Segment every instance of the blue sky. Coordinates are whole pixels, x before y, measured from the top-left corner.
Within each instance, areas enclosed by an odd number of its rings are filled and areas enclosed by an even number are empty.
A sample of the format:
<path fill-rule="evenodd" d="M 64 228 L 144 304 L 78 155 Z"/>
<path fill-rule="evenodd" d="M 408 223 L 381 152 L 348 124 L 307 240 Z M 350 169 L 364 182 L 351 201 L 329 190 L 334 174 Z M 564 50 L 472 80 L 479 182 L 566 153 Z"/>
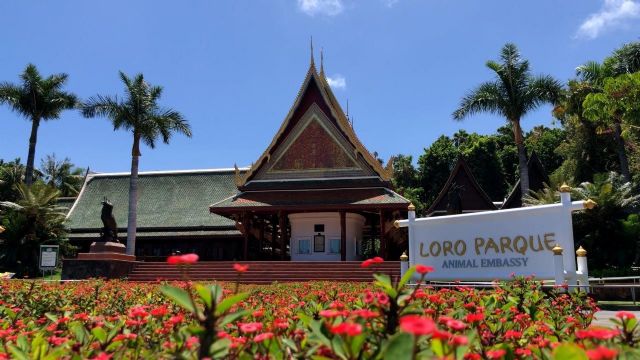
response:
<path fill-rule="evenodd" d="M 35 63 L 44 74 L 64 72 L 70 75 L 67 89 L 84 98 L 97 94 L 122 94 L 118 69 L 130 74 L 142 72 L 150 83 L 165 86 L 162 104 L 182 112 L 193 126 L 194 138 L 174 137 L 170 146 L 160 144 L 154 149 L 142 149 L 141 170 L 215 168 L 247 165 L 256 160 L 272 138 L 294 100 L 309 63 L 309 38 L 313 35 L 317 61 L 320 47 L 324 47 L 326 72 L 334 81 L 335 93 L 344 106 L 347 98 L 356 131 L 365 145 L 386 159 L 397 152 L 417 156 L 441 134 L 449 135 L 462 128 L 470 132 L 491 133 L 505 122 L 494 115 L 475 116 L 459 124 L 450 117 L 461 96 L 481 82 L 492 78 L 484 64 L 486 60 L 495 58 L 504 42 L 516 42 L 536 73 L 548 73 L 563 81 L 573 77 L 575 67 L 587 60 L 600 60 L 623 43 L 637 40 L 640 27 L 640 0 L 538 0 L 534 1 L 374 0 L 268 0 L 200 1 L 4 1 L 0 2 L 0 47 L 0 81 L 18 82 L 18 75 L 29 61 Z M 114 132 L 107 119 L 85 119 L 70 110 L 59 120 L 44 123 L 40 128 L 36 159 L 51 153 L 97 172 L 129 170 L 131 135 L 122 131 Z M 26 158 L 30 124 L 4 107 L 0 108 L 0 159 Z M 538 124 L 553 124 L 548 106 L 523 119 L 526 130 Z"/>

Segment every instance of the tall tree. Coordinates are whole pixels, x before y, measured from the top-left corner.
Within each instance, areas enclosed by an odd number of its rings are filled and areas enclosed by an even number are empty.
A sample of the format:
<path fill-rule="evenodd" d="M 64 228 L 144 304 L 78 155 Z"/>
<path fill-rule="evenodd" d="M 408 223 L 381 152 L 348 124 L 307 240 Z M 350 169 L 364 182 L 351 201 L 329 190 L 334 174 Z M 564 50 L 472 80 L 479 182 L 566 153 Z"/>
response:
<path fill-rule="evenodd" d="M 606 78 L 603 83 L 602 92 L 594 93 L 587 95 L 583 104 L 585 117 L 602 127 L 604 131 L 611 129 L 617 146 L 616 149 L 619 160 L 621 172 L 627 182 L 632 181 L 627 153 L 625 140 L 623 134 L 623 126 L 628 126 L 637 127 L 640 123 L 640 73 L 624 74 L 614 78 Z"/>
<path fill-rule="evenodd" d="M 74 108 L 77 102 L 76 96 L 62 90 L 68 78 L 67 74 L 62 73 L 43 78 L 34 64 L 28 64 L 21 76 L 21 84 L 14 84 L 7 82 L 0 83 L 0 102 L 9 105 L 12 109 L 30 120 L 32 124 L 26 168 L 25 179 L 25 184 L 29 185 L 33 184 L 33 173 L 38 130 L 41 120 L 58 119 L 63 110 Z"/>
<path fill-rule="evenodd" d="M 514 138 L 518 151 L 519 172 L 521 183 L 521 189 L 523 196 L 527 194 L 529 189 L 529 179 L 527 163 L 527 156 L 520 121 L 524 115 L 545 103 L 555 103 L 560 95 L 562 87 L 558 81 L 548 75 L 532 76 L 527 60 L 522 59 L 516 45 L 508 43 L 501 48 L 500 62 L 488 61 L 485 65 L 495 73 L 496 78 L 492 81 L 483 83 L 463 97 L 458 108 L 453 114 L 454 120 L 462 120 L 473 114 L 481 112 L 487 112 L 500 115 L 513 125 Z"/>
<path fill-rule="evenodd" d="M 127 254 L 135 256 L 135 250 L 137 215 L 137 198 L 139 159 L 141 155 L 140 146 L 141 141 L 151 148 L 155 147 L 156 142 L 160 139 L 167 145 L 173 133 L 181 133 L 191 138 L 191 127 L 179 112 L 170 108 L 164 108 L 157 104 L 162 92 L 162 86 L 153 86 L 146 82 L 142 74 L 138 74 L 132 78 L 120 71 L 120 77 L 125 87 L 125 96 L 122 100 L 116 96 L 105 96 L 97 95 L 88 99 L 81 107 L 82 112 L 85 117 L 90 118 L 98 116 L 109 118 L 114 126 L 114 130 L 123 129 L 131 132 L 133 136 L 129 198 L 129 206 L 127 230 Z"/>
<path fill-rule="evenodd" d="M 59 189 L 61 197 L 77 196 L 82 186 L 84 169 L 75 167 L 68 158 L 62 160 L 58 160 L 54 153 L 41 160 L 40 172 L 43 174 L 44 181 L 50 186 Z"/>

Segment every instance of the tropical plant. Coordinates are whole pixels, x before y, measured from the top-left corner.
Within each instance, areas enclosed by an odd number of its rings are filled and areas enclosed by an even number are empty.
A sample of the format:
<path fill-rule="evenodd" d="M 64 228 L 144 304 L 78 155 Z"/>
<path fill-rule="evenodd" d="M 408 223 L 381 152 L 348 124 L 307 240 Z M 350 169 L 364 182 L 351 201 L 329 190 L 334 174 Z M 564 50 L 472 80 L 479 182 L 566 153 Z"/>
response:
<path fill-rule="evenodd" d="M 18 184 L 16 188 L 20 198 L 16 202 L 4 201 L 0 202 L 0 208 L 2 212 L 1 224 L 6 229 L 0 236 L 3 240 L 1 244 L 0 261 L 6 268 L 17 271 L 18 274 L 33 276 L 37 274 L 38 268 L 38 252 L 40 244 L 58 244 L 69 245 L 64 242 L 66 235 L 64 209 L 55 204 L 60 191 L 39 182 L 31 186 L 24 184 Z"/>
<path fill-rule="evenodd" d="M 527 156 L 520 122 L 522 117 L 545 103 L 556 104 L 561 92 L 561 84 L 549 75 L 535 76 L 531 74 L 528 61 L 522 58 L 515 44 L 508 43 L 501 48 L 500 62 L 488 61 L 485 65 L 496 74 L 496 79 L 492 81 L 483 83 L 463 97 L 458 108 L 453 114 L 454 120 L 462 120 L 475 113 L 486 112 L 503 116 L 507 121 L 513 125 L 514 138 L 518 151 L 519 170 L 521 189 L 523 196 L 529 192 L 529 177 L 527 163 Z"/>
<path fill-rule="evenodd" d="M 151 85 L 145 81 L 143 74 L 138 74 L 131 78 L 121 71 L 120 78 L 125 86 L 125 98 L 97 95 L 88 99 L 81 107 L 82 113 L 85 117 L 90 118 L 98 116 L 109 118 L 114 126 L 114 130 L 123 129 L 131 132 L 133 136 L 131 168 L 129 195 L 129 206 L 127 230 L 127 254 L 135 256 L 135 249 L 137 214 L 138 182 L 139 157 L 141 156 L 140 147 L 141 141 L 151 148 L 155 147 L 156 142 L 160 139 L 167 145 L 171 137 L 176 132 L 191 137 L 191 130 L 189 124 L 180 113 L 170 108 L 163 108 L 158 103 L 162 93 L 162 87 Z"/>
<path fill-rule="evenodd" d="M 13 201 L 17 200 L 18 196 L 16 189 L 17 185 L 23 182 L 24 178 L 24 165 L 21 164 L 20 159 L 16 159 L 6 163 L 0 160 L 0 201 Z"/>
<path fill-rule="evenodd" d="M 583 105 L 584 109 L 583 113 L 586 118 L 592 121 L 603 131 L 611 129 L 616 143 L 616 149 L 619 160 L 621 172 L 629 183 L 632 180 L 627 153 L 623 127 L 634 127 L 638 128 L 640 124 L 640 73 L 626 74 L 613 78 L 606 78 L 603 83 L 602 92 L 592 93 L 586 96 Z"/>
<path fill-rule="evenodd" d="M 43 175 L 43 179 L 48 185 L 57 189 L 60 191 L 60 196 L 63 197 L 77 196 L 82 186 L 84 169 L 75 167 L 68 157 L 59 161 L 54 154 L 52 154 L 41 160 L 41 168 L 40 170 Z"/>
<path fill-rule="evenodd" d="M 66 73 L 56 74 L 43 78 L 34 64 L 28 64 L 21 76 L 21 84 L 14 84 L 7 82 L 0 83 L 0 103 L 5 103 L 13 110 L 31 121 L 32 125 L 25 174 L 25 183 L 30 186 L 33 182 L 33 176 L 36 146 L 39 125 L 42 120 L 46 121 L 59 118 L 62 111 L 74 108 L 77 102 L 76 96 L 62 90 L 68 77 Z"/>

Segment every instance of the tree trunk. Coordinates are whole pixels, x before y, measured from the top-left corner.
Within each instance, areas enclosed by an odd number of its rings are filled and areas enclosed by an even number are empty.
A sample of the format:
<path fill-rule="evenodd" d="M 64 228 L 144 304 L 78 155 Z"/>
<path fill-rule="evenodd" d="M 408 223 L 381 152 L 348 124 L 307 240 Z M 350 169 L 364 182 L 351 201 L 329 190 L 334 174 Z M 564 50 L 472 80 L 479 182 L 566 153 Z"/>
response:
<path fill-rule="evenodd" d="M 32 117 L 32 127 L 30 136 L 29 141 L 29 148 L 26 167 L 25 179 L 25 183 L 27 186 L 31 186 L 33 182 L 34 163 L 35 159 L 35 154 L 37 139 L 37 134 L 40 121 L 40 117 Z"/>
<path fill-rule="evenodd" d="M 626 156 L 625 142 L 622 136 L 622 131 L 620 122 L 616 121 L 614 125 L 614 136 L 616 143 L 616 152 L 617 152 L 620 164 L 620 169 L 621 173 L 624 177 L 626 182 L 631 182 L 632 180 L 629 168 L 627 154 Z"/>
<path fill-rule="evenodd" d="M 521 191 L 521 198 L 524 205 L 524 198 L 528 193 L 530 188 L 529 183 L 529 175 L 527 163 L 527 158 L 526 149 L 524 143 L 522 131 L 519 119 L 512 121 L 514 128 L 514 137 L 518 152 L 519 166 L 520 185 Z"/>
<path fill-rule="evenodd" d="M 126 251 L 128 255 L 135 255 L 136 241 L 137 211 L 137 201 L 138 171 L 139 155 L 140 157 L 139 144 L 140 139 L 138 135 L 134 134 L 134 140 L 132 150 L 132 158 L 130 179 L 128 219 Z"/>

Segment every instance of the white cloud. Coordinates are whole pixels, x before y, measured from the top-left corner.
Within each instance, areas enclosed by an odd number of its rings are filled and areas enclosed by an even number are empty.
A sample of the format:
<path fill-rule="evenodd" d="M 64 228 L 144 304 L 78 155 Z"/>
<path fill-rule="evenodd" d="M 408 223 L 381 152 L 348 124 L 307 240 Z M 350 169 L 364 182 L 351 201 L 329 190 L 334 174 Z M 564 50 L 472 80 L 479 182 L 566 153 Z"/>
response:
<path fill-rule="evenodd" d="M 346 88 L 346 79 L 341 75 L 337 74 L 332 77 L 327 77 L 327 81 L 330 86 L 335 89 L 342 89 Z"/>
<path fill-rule="evenodd" d="M 614 28 L 624 24 L 631 19 L 635 19 L 640 17 L 640 4 L 634 0 L 605 0 L 601 10 L 591 15 L 581 24 L 577 32 L 578 37 L 593 39 L 597 37 L 604 31 L 610 28 Z"/>
<path fill-rule="evenodd" d="M 341 0 L 298 0 L 298 6 L 300 10 L 308 15 L 313 16 L 320 14 L 320 15 L 333 16 L 340 14 L 344 10 L 344 6 Z"/>
<path fill-rule="evenodd" d="M 399 0 L 382 0 L 383 4 L 390 8 L 394 6 L 395 4 L 399 2 Z"/>

